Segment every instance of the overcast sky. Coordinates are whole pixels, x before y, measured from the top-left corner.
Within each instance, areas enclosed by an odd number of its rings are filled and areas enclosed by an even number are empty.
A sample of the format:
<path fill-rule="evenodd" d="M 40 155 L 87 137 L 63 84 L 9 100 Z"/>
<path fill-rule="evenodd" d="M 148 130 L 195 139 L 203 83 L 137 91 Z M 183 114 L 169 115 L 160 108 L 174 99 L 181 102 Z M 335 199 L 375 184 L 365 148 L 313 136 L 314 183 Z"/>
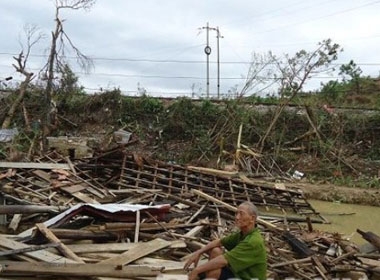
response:
<path fill-rule="evenodd" d="M 310 51 L 316 49 L 317 43 L 329 37 L 344 48 L 344 52 L 339 54 L 338 63 L 348 63 L 351 59 L 359 65 L 365 75 L 378 76 L 380 68 L 380 1 L 362 0 L 283 0 L 269 1 L 247 0 L 113 0 L 97 0 L 94 6 L 88 11 L 67 10 L 61 15 L 64 20 L 64 29 L 78 49 L 93 59 L 95 67 L 89 74 L 82 74 L 73 59 L 68 60 L 80 79 L 80 84 L 90 92 L 99 91 L 99 89 L 120 88 L 124 94 L 135 94 L 138 87 L 147 89 L 147 94 L 173 96 L 195 92 L 206 93 L 206 57 L 204 50 L 206 43 L 206 30 L 200 28 L 205 27 L 208 21 L 210 27 L 214 28 L 218 27 L 223 38 L 219 38 L 220 48 L 220 93 L 226 93 L 236 85 L 241 90 L 253 52 L 262 54 L 271 51 L 279 57 L 285 53 L 292 55 L 297 51 L 303 49 Z M 22 36 L 24 24 L 32 24 L 37 26 L 48 36 L 32 49 L 32 56 L 28 64 L 30 69 L 37 72 L 46 62 L 46 55 L 50 42 L 50 33 L 54 28 L 54 0 L 2 0 L 0 11 L 0 80 L 10 76 L 14 76 L 14 81 L 21 80 L 12 67 L 12 56 L 20 52 L 20 40 L 25 42 Z M 217 91 L 217 47 L 216 30 L 211 30 L 209 34 L 212 51 L 210 58 L 210 95 L 215 95 Z M 312 80 L 307 87 L 311 88 L 318 86 L 321 81 Z"/>

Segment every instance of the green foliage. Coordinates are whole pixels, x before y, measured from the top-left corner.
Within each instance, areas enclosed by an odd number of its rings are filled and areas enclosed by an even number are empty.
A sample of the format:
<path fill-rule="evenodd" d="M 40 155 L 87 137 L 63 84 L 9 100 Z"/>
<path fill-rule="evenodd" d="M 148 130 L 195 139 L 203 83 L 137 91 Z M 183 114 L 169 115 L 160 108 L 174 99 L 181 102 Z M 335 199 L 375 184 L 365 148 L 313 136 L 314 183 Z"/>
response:
<path fill-rule="evenodd" d="M 313 76 L 313 74 L 326 72 L 330 71 L 331 63 L 337 59 L 338 52 L 342 51 L 339 45 L 335 43 L 334 44 L 330 38 L 319 43 L 316 50 L 309 52 L 304 50 L 298 51 L 292 58 L 288 55 L 285 56 L 285 61 L 281 63 L 281 70 L 279 75 L 281 83 L 280 93 L 281 97 L 288 97 L 290 100 L 296 96 L 302 89 L 308 79 Z"/>
<path fill-rule="evenodd" d="M 80 97 L 80 101 L 85 94 L 84 89 L 78 85 L 78 78 L 72 70 L 68 64 L 64 64 L 59 73 L 60 77 L 57 87 L 54 93 L 54 98 L 57 104 L 61 108 L 65 108 L 66 106 L 71 107 L 78 101 L 78 96 Z"/>
<path fill-rule="evenodd" d="M 279 103 L 279 99 L 276 96 L 272 95 L 266 95 L 265 97 L 259 96 L 258 96 L 255 94 L 252 95 L 243 99 L 244 101 L 250 104 L 271 104 L 275 105 Z"/>
<path fill-rule="evenodd" d="M 137 121 L 141 123 L 148 123 L 157 122 L 160 115 L 163 113 L 164 109 L 163 103 L 158 99 L 144 95 L 138 98 L 132 97 L 121 97 L 121 113 L 120 120 L 125 123 Z"/>
<path fill-rule="evenodd" d="M 348 87 L 345 83 L 341 83 L 337 81 L 329 81 L 325 84 L 322 83 L 322 87 L 320 91 L 320 94 L 323 99 L 330 104 L 338 104 L 342 101 L 344 94 L 348 89 Z"/>
<path fill-rule="evenodd" d="M 158 114 L 162 112 L 164 107 L 163 106 L 162 102 L 156 98 L 150 97 L 146 95 L 144 95 L 140 98 L 136 99 L 136 100 L 135 104 L 138 109 L 142 111 L 146 114 L 150 115 L 154 114 Z"/>
<path fill-rule="evenodd" d="M 323 99 L 331 104 L 339 106 L 345 105 L 362 107 L 365 106 L 378 106 L 377 102 L 378 98 L 376 98 L 379 88 L 374 79 L 368 76 L 366 77 L 361 76 L 363 71 L 351 60 L 348 64 L 341 65 L 339 74 L 343 79 L 340 81 L 330 81 L 325 84 L 322 83 L 322 87 L 320 91 L 320 94 Z"/>
<path fill-rule="evenodd" d="M 167 108 L 165 116 L 166 121 L 164 125 L 164 134 L 167 139 L 177 139 L 186 140 L 193 139 L 201 135 L 203 130 L 210 128 L 211 125 L 216 122 L 219 112 L 218 106 L 212 103 L 208 100 L 204 100 L 199 104 L 197 104 L 190 99 L 186 98 L 180 98 Z"/>
<path fill-rule="evenodd" d="M 334 184 L 342 186 L 359 188 L 366 189 L 372 188 L 379 189 L 380 187 L 380 181 L 378 177 L 376 176 L 372 177 L 364 176 L 355 177 L 351 175 L 347 175 L 349 176 L 340 176 L 333 179 L 332 181 Z"/>
<path fill-rule="evenodd" d="M 343 77 L 343 81 L 348 81 L 347 76 L 351 79 L 348 79 L 355 82 L 361 77 L 362 71 L 356 64 L 353 60 L 349 60 L 351 61 L 347 64 L 345 64 L 341 65 L 339 75 L 341 75 Z"/>

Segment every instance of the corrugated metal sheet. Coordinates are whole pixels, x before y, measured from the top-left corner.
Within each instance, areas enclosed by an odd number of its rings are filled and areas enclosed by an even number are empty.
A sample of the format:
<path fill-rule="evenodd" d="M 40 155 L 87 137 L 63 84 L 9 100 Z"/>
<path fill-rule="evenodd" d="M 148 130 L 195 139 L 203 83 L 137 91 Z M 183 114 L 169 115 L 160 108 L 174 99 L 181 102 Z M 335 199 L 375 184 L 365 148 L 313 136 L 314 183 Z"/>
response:
<path fill-rule="evenodd" d="M 15 136 L 18 135 L 19 132 L 18 132 L 17 128 L 13 128 L 15 129 L 0 129 L 0 142 L 8 142 L 12 141 Z"/>
<path fill-rule="evenodd" d="M 56 226 L 68 220 L 76 215 L 81 214 L 85 214 L 93 216 L 100 216 L 104 218 L 109 218 L 110 220 L 125 221 L 129 218 L 135 219 L 135 212 L 139 211 L 142 212 L 147 211 L 152 214 L 157 215 L 162 215 L 170 210 L 170 204 L 165 204 L 153 206 L 150 206 L 138 204 L 91 204 L 87 203 L 85 204 L 78 204 L 50 219 L 44 222 L 47 227 L 52 226 Z M 18 235 L 20 237 L 27 237 L 32 233 L 33 229 L 28 230 L 23 232 Z"/>

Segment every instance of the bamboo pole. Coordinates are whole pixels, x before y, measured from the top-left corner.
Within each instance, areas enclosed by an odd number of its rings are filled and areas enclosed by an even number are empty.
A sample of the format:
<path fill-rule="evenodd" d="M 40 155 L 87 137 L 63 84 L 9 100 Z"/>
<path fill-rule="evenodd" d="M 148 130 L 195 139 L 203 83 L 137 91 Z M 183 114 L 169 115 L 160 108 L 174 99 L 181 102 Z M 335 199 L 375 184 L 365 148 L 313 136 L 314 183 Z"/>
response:
<path fill-rule="evenodd" d="M 191 190 L 192 193 L 200 196 L 206 199 L 206 200 L 214 202 L 223 206 L 229 210 L 236 212 L 237 210 L 237 208 L 226 203 L 220 200 L 208 195 L 201 191 L 194 189 Z M 275 230 L 282 230 L 273 224 L 269 222 L 265 221 L 258 217 L 257 218 L 257 222 L 262 225 L 270 229 Z"/>

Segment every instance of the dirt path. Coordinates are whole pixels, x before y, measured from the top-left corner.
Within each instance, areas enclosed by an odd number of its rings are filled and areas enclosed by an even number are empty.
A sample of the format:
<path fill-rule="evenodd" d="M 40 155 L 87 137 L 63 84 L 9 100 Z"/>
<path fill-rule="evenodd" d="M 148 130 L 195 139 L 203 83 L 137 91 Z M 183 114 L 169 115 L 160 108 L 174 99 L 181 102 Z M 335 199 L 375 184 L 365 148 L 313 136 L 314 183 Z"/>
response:
<path fill-rule="evenodd" d="M 307 198 L 320 200 L 327 201 L 339 201 L 345 203 L 358 204 L 372 206 L 380 206 L 380 189 L 372 189 L 354 188 L 339 186 L 328 184 L 315 184 L 303 182 L 286 182 L 281 184 L 288 188 L 298 188 L 302 190 Z M 260 180 L 250 179 L 252 183 L 275 186 L 275 183 Z"/>

